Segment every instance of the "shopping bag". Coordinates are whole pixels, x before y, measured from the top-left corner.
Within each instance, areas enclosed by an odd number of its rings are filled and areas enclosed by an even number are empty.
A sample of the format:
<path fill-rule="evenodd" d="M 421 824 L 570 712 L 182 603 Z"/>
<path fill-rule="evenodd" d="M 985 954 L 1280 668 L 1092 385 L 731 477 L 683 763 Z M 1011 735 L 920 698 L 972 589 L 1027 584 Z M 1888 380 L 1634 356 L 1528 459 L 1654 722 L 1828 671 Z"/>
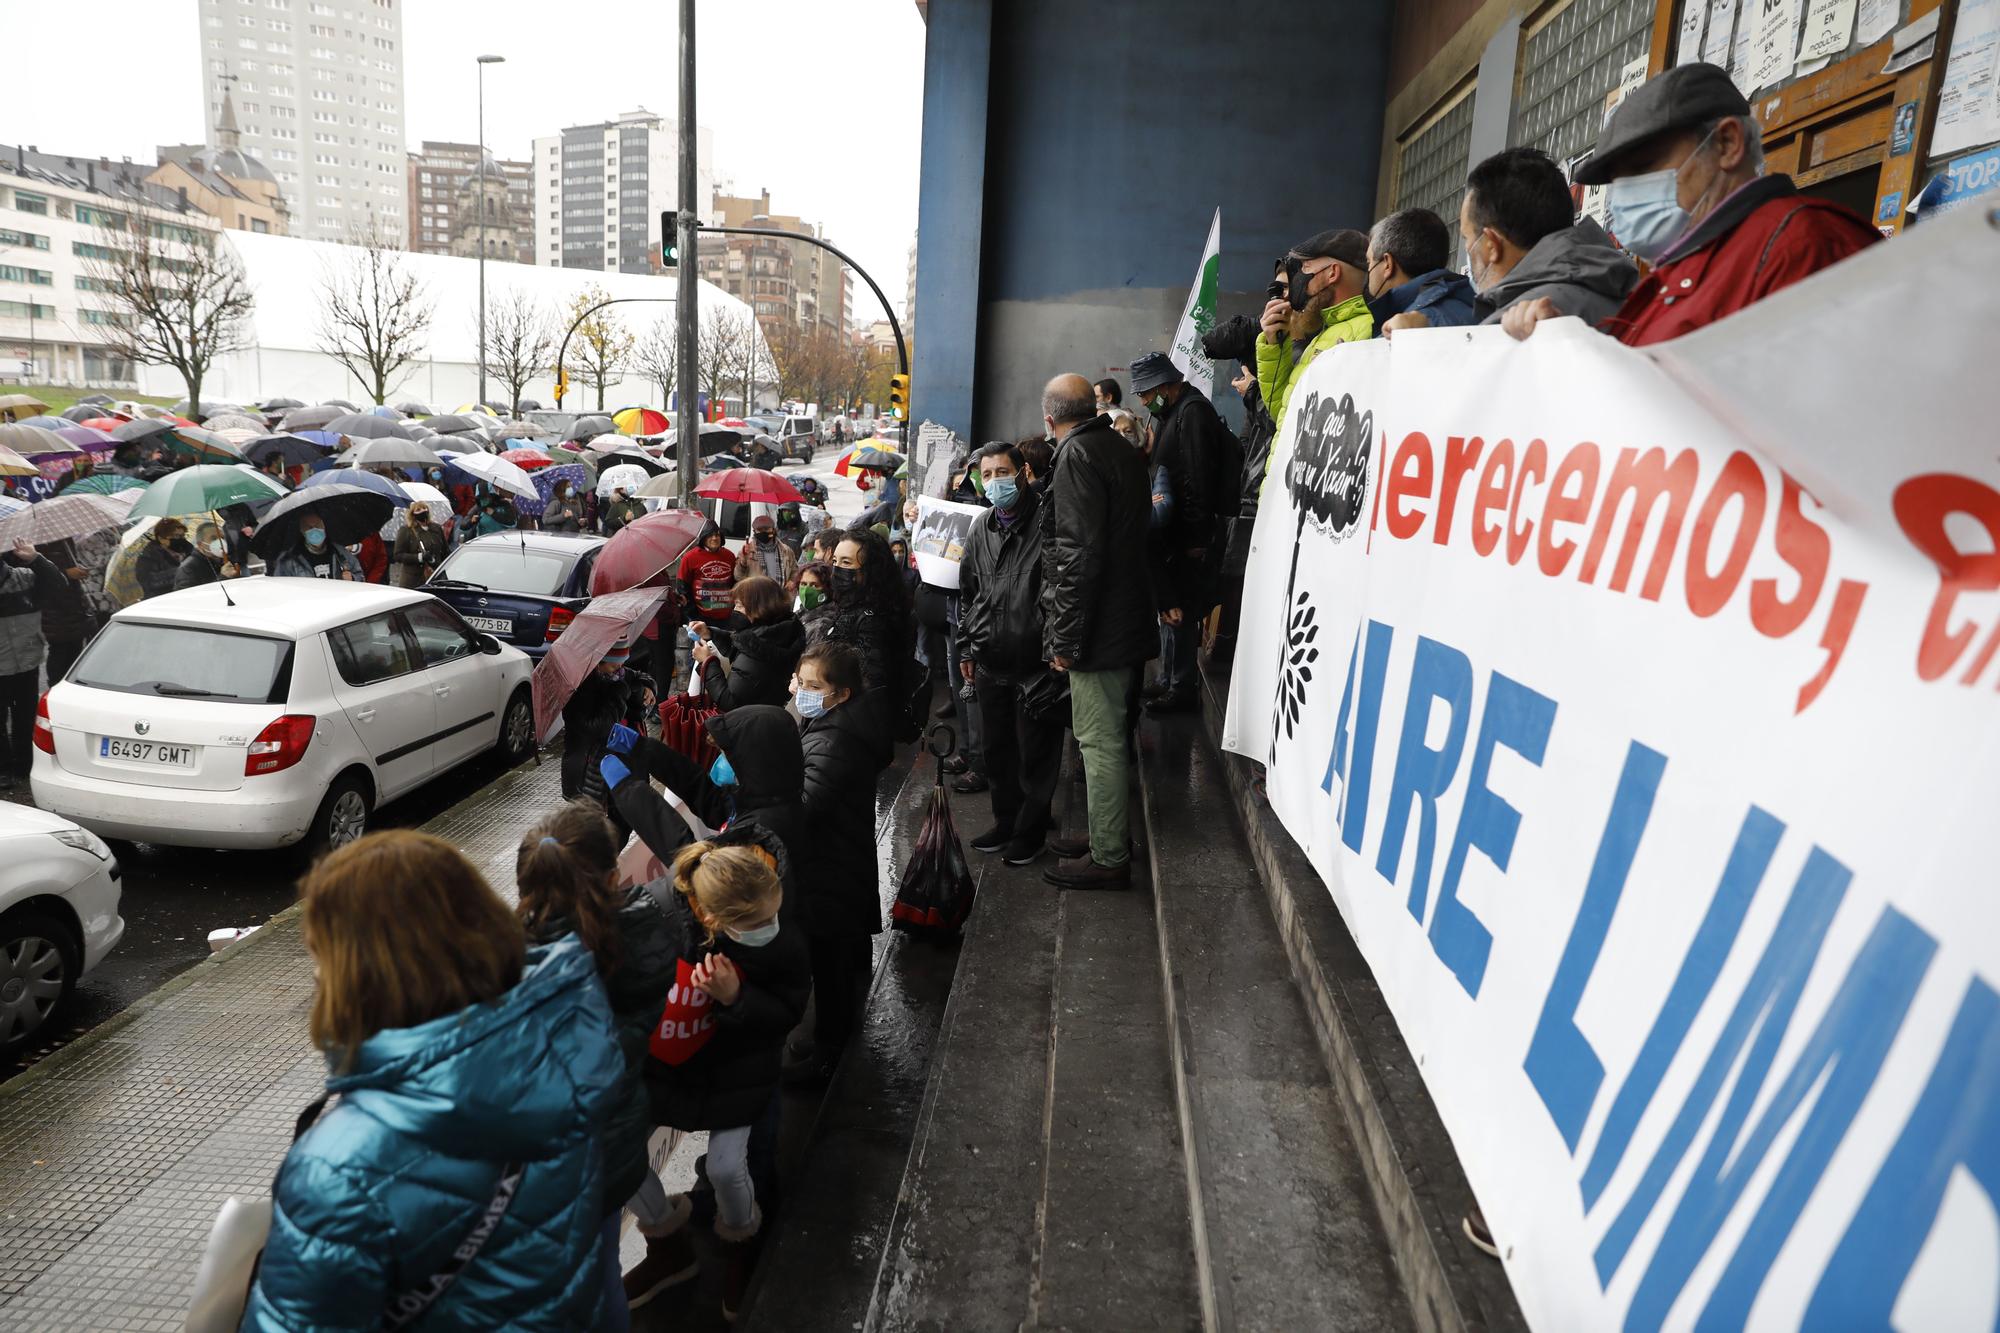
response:
<path fill-rule="evenodd" d="M 954 825 L 943 778 L 942 759 L 954 748 L 949 727 L 934 727 L 929 748 L 938 765 L 937 776 L 915 844 L 907 862 L 890 912 L 894 928 L 915 934 L 947 938 L 957 934 L 972 911 L 976 889 L 968 863 Z M 940 747 L 939 732 L 946 737 Z"/>
<path fill-rule="evenodd" d="M 201 1258 L 184 1327 L 187 1333 L 234 1333 L 242 1319 L 256 1266 L 267 1241 L 273 1217 L 272 1198 L 244 1200 L 232 1196 L 224 1200 Z"/>
<path fill-rule="evenodd" d="M 681 694 L 669 697 L 660 704 L 658 710 L 661 726 L 660 740 L 669 748 L 687 757 L 705 770 L 720 752 L 707 730 L 706 721 L 720 711 L 698 695 Z"/>
<path fill-rule="evenodd" d="M 713 1034 L 713 998 L 692 984 L 693 966 L 685 959 L 679 959 L 676 968 L 676 981 L 669 991 L 660 1017 L 649 1040 L 649 1049 L 653 1057 L 670 1066 L 679 1066 L 695 1056 L 707 1043 Z"/>

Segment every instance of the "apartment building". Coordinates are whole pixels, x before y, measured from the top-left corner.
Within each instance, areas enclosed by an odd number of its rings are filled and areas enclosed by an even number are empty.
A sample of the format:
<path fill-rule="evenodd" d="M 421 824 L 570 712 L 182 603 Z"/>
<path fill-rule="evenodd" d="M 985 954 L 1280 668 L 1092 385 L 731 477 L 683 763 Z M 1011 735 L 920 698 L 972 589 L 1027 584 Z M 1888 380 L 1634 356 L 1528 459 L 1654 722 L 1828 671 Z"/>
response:
<path fill-rule="evenodd" d="M 678 208 L 678 128 L 676 122 L 640 107 L 607 122 L 569 127 L 533 142 L 534 263 L 637 274 L 659 272 L 660 212 Z M 713 195 L 712 132 L 697 127 L 697 196 L 691 205 L 705 218 L 711 214 Z"/>

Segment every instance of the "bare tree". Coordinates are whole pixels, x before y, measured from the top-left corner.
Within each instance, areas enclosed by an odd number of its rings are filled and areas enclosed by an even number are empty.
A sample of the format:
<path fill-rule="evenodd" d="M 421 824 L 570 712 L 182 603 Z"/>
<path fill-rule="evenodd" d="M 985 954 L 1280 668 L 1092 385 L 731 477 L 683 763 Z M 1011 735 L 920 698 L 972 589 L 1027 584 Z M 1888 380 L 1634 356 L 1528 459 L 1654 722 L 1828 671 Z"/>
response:
<path fill-rule="evenodd" d="M 555 348 L 555 333 L 545 313 L 526 291 L 517 290 L 505 297 L 489 302 L 484 352 L 488 373 L 508 389 L 510 409 L 517 416 L 529 382 L 548 368 Z"/>
<path fill-rule="evenodd" d="M 218 358 L 251 347 L 248 317 L 255 301 L 242 265 L 214 233 L 171 221 L 153 210 L 135 209 L 129 221 L 121 216 L 99 227 L 97 244 L 86 253 L 86 267 L 94 288 L 110 298 L 107 352 L 133 363 L 171 367 L 181 375 L 189 400 L 199 405 L 204 380 Z"/>
<path fill-rule="evenodd" d="M 726 383 L 739 379 L 745 343 L 749 335 L 749 318 L 717 306 L 705 311 L 699 330 L 699 384 L 712 405 L 721 403 Z"/>
<path fill-rule="evenodd" d="M 423 353 L 436 305 L 397 247 L 385 236 L 367 236 L 344 248 L 342 257 L 328 262 L 321 278 L 320 350 L 346 366 L 378 405 L 383 403 L 399 381 L 401 372 Z"/>
<path fill-rule="evenodd" d="M 815 331 L 807 329 L 794 320 L 787 318 L 766 329 L 766 339 L 771 361 L 775 371 L 775 386 L 780 399 L 812 397 L 811 386 L 814 379 Z"/>
<path fill-rule="evenodd" d="M 609 383 L 619 380 L 636 346 L 636 340 L 616 317 L 605 311 L 599 311 L 579 320 L 585 310 L 610 298 L 609 294 L 595 284 L 575 296 L 569 307 L 569 319 L 576 326 L 568 342 L 582 379 L 595 387 L 597 410 L 605 408 L 605 391 Z"/>
<path fill-rule="evenodd" d="M 658 387 L 662 395 L 662 410 L 670 410 L 678 371 L 678 347 L 677 322 L 670 316 L 655 322 L 645 336 L 638 344 L 634 354 L 636 366 L 647 379 Z"/>

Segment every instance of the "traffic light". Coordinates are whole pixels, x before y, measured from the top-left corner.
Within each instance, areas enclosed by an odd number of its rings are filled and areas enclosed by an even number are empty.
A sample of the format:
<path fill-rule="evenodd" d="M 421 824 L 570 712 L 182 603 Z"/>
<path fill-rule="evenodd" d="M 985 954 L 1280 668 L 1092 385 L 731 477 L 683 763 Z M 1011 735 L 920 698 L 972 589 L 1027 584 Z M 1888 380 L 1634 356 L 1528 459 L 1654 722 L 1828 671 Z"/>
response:
<path fill-rule="evenodd" d="M 661 236 L 660 243 L 661 263 L 663 268 L 672 268 L 676 266 L 678 258 L 678 210 L 663 210 L 661 214 Z"/>
<path fill-rule="evenodd" d="M 562 368 L 558 367 L 553 392 L 553 396 L 559 407 L 570 385 L 566 373 Z"/>
<path fill-rule="evenodd" d="M 907 418 L 909 405 L 910 377 L 906 374 L 897 374 L 891 377 L 889 397 L 892 414 L 899 419 Z"/>

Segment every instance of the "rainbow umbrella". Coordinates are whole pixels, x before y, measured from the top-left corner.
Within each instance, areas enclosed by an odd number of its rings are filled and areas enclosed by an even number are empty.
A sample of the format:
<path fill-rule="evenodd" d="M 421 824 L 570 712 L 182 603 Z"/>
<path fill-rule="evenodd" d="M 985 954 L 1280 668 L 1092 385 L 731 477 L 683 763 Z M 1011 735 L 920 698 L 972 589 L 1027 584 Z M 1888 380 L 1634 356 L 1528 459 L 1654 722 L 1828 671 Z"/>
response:
<path fill-rule="evenodd" d="M 662 435 L 671 427 L 668 418 L 657 410 L 645 407 L 629 407 L 614 413 L 612 419 L 618 430 L 628 435 Z"/>

